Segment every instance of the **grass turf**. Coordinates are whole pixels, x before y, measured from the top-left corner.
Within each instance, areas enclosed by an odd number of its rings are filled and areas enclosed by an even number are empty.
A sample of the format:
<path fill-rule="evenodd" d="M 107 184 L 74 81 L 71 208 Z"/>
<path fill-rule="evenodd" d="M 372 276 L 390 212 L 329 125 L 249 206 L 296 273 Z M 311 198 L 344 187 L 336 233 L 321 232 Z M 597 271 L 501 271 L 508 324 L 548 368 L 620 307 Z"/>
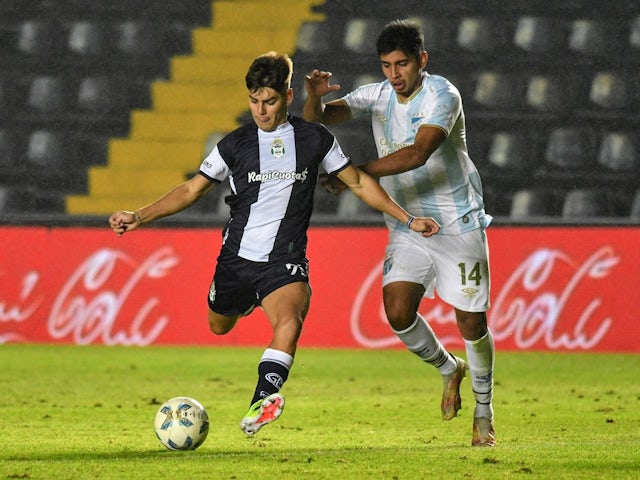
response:
<path fill-rule="evenodd" d="M 159 478 L 222 479 L 276 478 L 281 479 L 431 479 L 435 478 L 502 479 L 524 478 L 585 479 L 635 479 L 640 477 L 640 355 L 571 354 L 498 352 L 495 397 L 497 448 L 489 449 L 470 448 L 473 400 L 468 379 L 462 384 L 463 408 L 457 418 L 445 423 L 440 418 L 441 381 L 436 371 L 403 350 L 299 350 L 291 376 L 283 391 L 288 403 L 281 419 L 248 438 L 237 427 L 246 410 L 255 384 L 257 363 L 263 350 L 250 348 L 88 347 L 37 345 L 4 345 L 0 347 L 0 435 L 0 479 L 155 479 Z M 171 452 L 160 445 L 153 432 L 153 418 L 161 402 L 176 395 L 193 396 L 206 406 L 212 423 L 207 441 L 195 452 Z"/>

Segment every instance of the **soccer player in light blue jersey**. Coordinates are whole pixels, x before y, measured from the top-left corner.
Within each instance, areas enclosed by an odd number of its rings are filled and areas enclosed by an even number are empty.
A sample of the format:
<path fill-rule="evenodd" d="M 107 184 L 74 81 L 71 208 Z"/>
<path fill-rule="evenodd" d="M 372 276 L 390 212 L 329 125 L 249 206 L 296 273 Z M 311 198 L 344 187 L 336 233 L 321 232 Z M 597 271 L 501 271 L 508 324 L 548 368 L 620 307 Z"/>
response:
<path fill-rule="evenodd" d="M 485 231 L 492 218 L 484 212 L 481 179 L 467 152 L 464 113 L 460 93 L 447 79 L 424 71 L 428 58 L 420 28 L 410 21 L 397 20 L 386 25 L 377 39 L 377 51 L 385 81 L 362 86 L 338 99 L 323 104 L 321 97 L 340 88 L 330 83 L 331 72 L 313 70 L 306 78 L 307 97 L 303 109 L 303 118 L 332 125 L 365 115 L 371 117 L 372 131 L 379 157 L 360 167 L 379 181 L 382 187 L 406 209 L 434 219 L 442 226 L 438 234 L 427 239 L 412 235 L 403 223 L 385 215 L 385 221 L 390 233 L 383 270 L 383 299 L 387 318 L 393 330 L 412 352 L 438 369 L 443 378 L 442 416 L 446 420 L 454 418 L 461 407 L 460 384 L 469 369 L 475 401 L 472 446 L 495 446 L 492 399 L 493 393 L 494 343 L 487 325 L 486 312 L 489 307 L 490 284 L 488 246 Z M 455 310 L 456 320 L 465 344 L 467 362 L 448 353 L 418 311 L 423 296 L 434 297 L 434 291 Z M 346 187 L 334 175 L 324 181 L 328 191 L 338 193 Z"/>
<path fill-rule="evenodd" d="M 368 205 L 384 212 L 403 224 L 417 236 L 430 236 L 438 233 L 439 225 L 431 218 L 414 217 L 397 204 L 371 177 L 352 165 L 330 132 L 323 126 L 288 115 L 288 108 L 294 96 L 290 86 L 293 64 L 287 55 L 270 52 L 255 58 L 245 78 L 253 121 L 231 132 L 219 142 L 201 164 L 198 174 L 172 189 L 159 199 L 135 211 L 117 211 L 109 219 L 111 229 L 120 236 L 145 224 L 188 208 L 228 177 L 233 191 L 226 199 L 230 207 L 230 217 L 222 233 L 223 241 L 208 296 L 210 330 L 219 336 L 228 333 L 240 318 L 250 314 L 255 307 L 262 307 L 271 325 L 273 336 L 258 365 L 258 379 L 249 409 L 239 425 L 246 434 L 253 435 L 263 426 L 278 418 L 284 406 L 284 398 L 280 392 L 292 366 L 302 326 L 310 305 L 309 261 L 306 257 L 307 235 L 319 169 L 334 174 Z"/>

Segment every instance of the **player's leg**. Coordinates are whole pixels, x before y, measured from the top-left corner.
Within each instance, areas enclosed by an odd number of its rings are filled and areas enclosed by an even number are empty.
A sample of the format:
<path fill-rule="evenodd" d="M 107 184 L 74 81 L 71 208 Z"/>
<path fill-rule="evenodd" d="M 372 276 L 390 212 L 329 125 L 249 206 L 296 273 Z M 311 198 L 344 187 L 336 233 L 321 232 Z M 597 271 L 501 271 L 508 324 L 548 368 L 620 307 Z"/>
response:
<path fill-rule="evenodd" d="M 467 312 L 456 309 L 456 317 L 459 328 L 464 339 L 475 401 L 472 446 L 495 446 L 495 434 L 493 424 L 493 378 L 495 350 L 492 334 L 488 328 L 485 312 Z"/>
<path fill-rule="evenodd" d="M 239 319 L 250 314 L 259 302 L 256 292 L 252 285 L 247 283 L 243 278 L 251 276 L 252 263 L 237 257 L 218 262 L 214 276 L 211 282 L 207 300 L 209 306 L 208 321 L 210 330 L 217 335 L 224 335 L 233 329 Z"/>
<path fill-rule="evenodd" d="M 278 418 L 284 407 L 284 398 L 279 392 L 288 378 L 293 362 L 304 319 L 309 309 L 311 291 L 307 282 L 297 282 L 287 284 L 273 291 L 264 298 L 261 305 L 271 324 L 273 332 L 273 337 L 269 346 L 264 352 L 258 366 L 258 379 L 249 410 L 241 422 L 241 427 L 246 433 L 251 435 L 255 433 L 264 425 Z"/>
<path fill-rule="evenodd" d="M 242 315 L 237 315 L 229 316 L 220 314 L 209 309 L 208 319 L 209 327 L 212 333 L 219 335 L 224 335 L 233 329 L 238 320 Z"/>
<path fill-rule="evenodd" d="M 461 406 L 459 386 L 465 375 L 466 367 L 464 361 L 448 353 L 431 328 L 418 312 L 419 305 L 426 291 L 432 298 L 435 279 L 435 270 L 426 247 L 426 239 L 410 234 L 391 234 L 390 241 L 387 247 L 383 276 L 383 300 L 386 314 L 392 329 L 409 350 L 415 354 L 423 361 L 436 367 L 443 377 L 443 394 L 441 405 L 443 419 L 448 420 L 455 417 Z"/>
<path fill-rule="evenodd" d="M 262 307 L 272 326 L 273 336 L 268 348 L 264 352 L 258 367 L 259 376 L 252 403 L 273 393 L 278 392 L 286 381 L 294 358 L 298 340 L 302 329 L 303 322 L 309 308 L 311 292 L 307 282 L 296 282 L 282 286 L 265 297 L 262 302 Z"/>
<path fill-rule="evenodd" d="M 454 307 L 459 330 L 464 340 L 472 386 L 476 402 L 474 410 L 474 436 L 471 444 L 493 446 L 495 442 L 492 401 L 493 393 L 493 373 L 495 350 L 492 337 L 487 325 L 486 311 L 489 307 L 490 281 L 487 240 L 484 230 L 478 229 L 463 234 L 435 240 L 433 248 L 437 255 L 438 281 L 438 294 L 445 301 Z"/>

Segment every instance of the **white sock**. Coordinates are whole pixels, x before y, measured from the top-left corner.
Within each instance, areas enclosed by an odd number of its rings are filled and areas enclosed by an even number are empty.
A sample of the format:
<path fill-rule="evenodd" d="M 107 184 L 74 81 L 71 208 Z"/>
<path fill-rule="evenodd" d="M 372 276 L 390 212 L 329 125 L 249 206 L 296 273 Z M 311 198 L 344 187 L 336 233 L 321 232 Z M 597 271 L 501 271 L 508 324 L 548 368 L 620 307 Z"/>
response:
<path fill-rule="evenodd" d="M 491 332 L 488 330 L 486 335 L 476 341 L 465 340 L 465 345 L 473 391 L 476 401 L 474 413 L 475 418 L 485 417 L 493 420 L 493 409 L 492 405 L 493 391 L 493 375 L 495 350 L 493 338 Z"/>
<path fill-rule="evenodd" d="M 284 366 L 288 369 L 290 369 L 293 363 L 293 357 L 287 353 L 282 351 L 270 348 L 267 348 L 264 352 L 261 358 L 261 362 L 266 360 L 278 363 Z"/>
<path fill-rule="evenodd" d="M 414 323 L 406 329 L 401 331 L 393 330 L 411 352 L 415 354 L 426 363 L 430 364 L 437 368 L 442 375 L 447 375 L 452 373 L 456 370 L 457 366 L 456 362 L 439 341 L 431 328 L 425 320 L 417 313 Z"/>

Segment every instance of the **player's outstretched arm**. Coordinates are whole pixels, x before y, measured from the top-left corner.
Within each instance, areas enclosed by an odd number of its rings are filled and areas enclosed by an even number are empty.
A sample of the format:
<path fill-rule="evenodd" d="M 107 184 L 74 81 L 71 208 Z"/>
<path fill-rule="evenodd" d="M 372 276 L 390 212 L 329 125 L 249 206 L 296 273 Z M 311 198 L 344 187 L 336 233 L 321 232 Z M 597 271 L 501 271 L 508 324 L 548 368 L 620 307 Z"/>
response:
<path fill-rule="evenodd" d="M 310 74 L 305 76 L 305 87 L 307 94 L 303 108 L 303 118 L 308 121 L 313 122 L 320 122 L 329 125 L 343 122 L 351 118 L 350 110 L 344 102 L 339 99 L 323 104 L 322 97 L 327 94 L 336 91 L 340 89 L 340 85 L 334 85 L 330 84 L 331 73 L 315 69 Z"/>
<path fill-rule="evenodd" d="M 421 234 L 426 237 L 434 235 L 439 232 L 440 226 L 433 218 L 427 217 L 415 217 L 405 210 L 391 198 L 373 178 L 357 167 L 350 165 L 336 175 L 356 196 L 373 208 L 392 216 L 401 222 L 407 224 L 410 229 Z"/>
<path fill-rule="evenodd" d="M 135 211 L 128 211 L 124 210 L 113 213 L 109 219 L 109 223 L 112 230 L 119 236 L 125 233 L 136 229 L 143 225 L 153 221 L 179 212 L 189 207 L 198 201 L 200 198 L 214 187 L 216 183 L 209 180 L 201 175 L 197 174 L 187 181 L 174 187 L 159 199 Z"/>

